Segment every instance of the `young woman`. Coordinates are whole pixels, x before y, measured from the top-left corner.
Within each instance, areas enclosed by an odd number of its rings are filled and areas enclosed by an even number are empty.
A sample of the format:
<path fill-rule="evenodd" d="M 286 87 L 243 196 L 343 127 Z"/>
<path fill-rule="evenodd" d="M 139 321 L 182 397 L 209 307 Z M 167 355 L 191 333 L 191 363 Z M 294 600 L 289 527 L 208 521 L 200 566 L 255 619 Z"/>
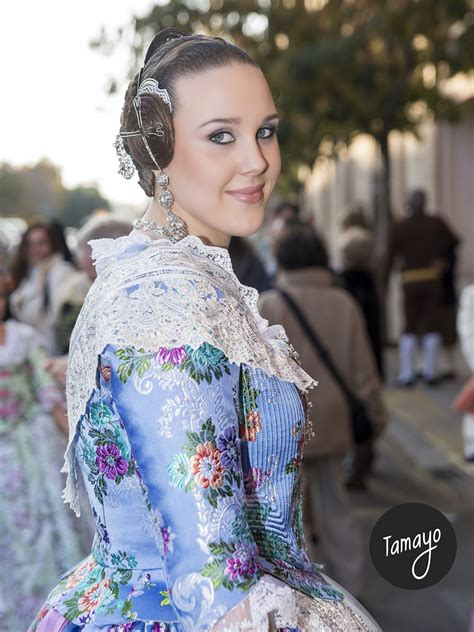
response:
<path fill-rule="evenodd" d="M 33 327 L 40 333 L 45 342 L 47 350 L 50 355 L 56 355 L 58 351 L 54 322 L 57 315 L 58 301 L 62 285 L 75 270 L 70 260 L 70 253 L 57 225 L 44 222 L 36 222 L 28 227 L 23 236 L 12 265 L 12 274 L 15 287 L 10 299 L 12 312 L 16 319 Z"/>
<path fill-rule="evenodd" d="M 43 367 L 46 356 L 40 336 L 29 326 L 8 317 L 9 276 L 0 268 L 0 528 L 0 630 L 25 630 L 47 594 L 49 583 L 56 581 L 57 576 L 79 560 L 86 550 L 86 545 L 82 546 L 72 526 L 72 515 L 61 502 L 60 495 L 63 482 L 59 469 L 64 446 L 56 425 L 66 425 L 63 396 Z"/>
<path fill-rule="evenodd" d="M 226 249 L 232 235 L 247 236 L 256 231 L 263 221 L 265 205 L 279 175 L 280 157 L 276 133 L 278 117 L 269 88 L 258 66 L 240 49 L 224 40 L 167 30 L 157 34 L 147 53 L 144 65 L 126 93 L 117 148 L 123 175 L 130 177 L 136 166 L 141 186 L 152 199 L 146 214 L 128 237 L 92 242 L 99 272 L 72 335 L 67 390 L 71 440 L 66 465 L 70 477 L 65 496 L 77 510 L 75 482 L 80 470 L 86 483 L 98 531 L 91 555 L 63 578 L 51 594 L 30 630 L 102 632 L 212 630 L 378 630 L 360 606 L 312 565 L 305 551 L 301 518 L 301 449 L 309 434 L 302 393 L 314 383 L 294 360 L 282 327 L 269 328 L 257 312 L 257 291 L 239 284 Z"/>

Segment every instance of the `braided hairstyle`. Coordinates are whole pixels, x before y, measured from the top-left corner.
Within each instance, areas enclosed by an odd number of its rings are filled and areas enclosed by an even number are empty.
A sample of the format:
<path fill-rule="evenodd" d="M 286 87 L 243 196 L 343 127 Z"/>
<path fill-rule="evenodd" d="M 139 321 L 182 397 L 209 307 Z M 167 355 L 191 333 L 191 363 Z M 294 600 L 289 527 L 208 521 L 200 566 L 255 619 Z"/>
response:
<path fill-rule="evenodd" d="M 173 27 L 161 31 L 154 37 L 147 51 L 143 68 L 130 83 L 126 92 L 122 111 L 120 132 L 130 132 L 137 129 L 137 118 L 133 105 L 133 99 L 137 95 L 138 81 L 152 78 L 158 81 L 160 88 L 167 90 L 171 101 L 173 113 L 179 107 L 175 87 L 176 80 L 181 77 L 195 74 L 231 64 L 247 64 L 258 67 L 255 61 L 241 48 L 223 39 L 199 35 L 190 35 Z M 146 93 L 140 95 L 143 126 L 145 130 L 155 128 L 160 122 L 165 135 L 159 137 L 150 134 L 146 136 L 151 152 L 162 169 L 166 168 L 172 160 L 174 151 L 174 136 L 173 117 L 167 104 L 156 94 Z M 139 184 L 149 198 L 154 196 L 154 171 L 156 167 L 140 136 L 123 138 L 124 148 L 131 157 L 139 176 Z"/>

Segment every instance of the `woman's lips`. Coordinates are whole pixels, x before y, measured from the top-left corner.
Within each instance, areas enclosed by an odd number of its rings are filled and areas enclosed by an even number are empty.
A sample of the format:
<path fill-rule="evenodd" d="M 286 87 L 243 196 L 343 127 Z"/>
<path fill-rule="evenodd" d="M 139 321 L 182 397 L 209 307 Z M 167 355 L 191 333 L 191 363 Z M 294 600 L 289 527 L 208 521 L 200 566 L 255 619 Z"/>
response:
<path fill-rule="evenodd" d="M 263 197 L 263 190 L 264 186 L 262 183 L 261 185 L 234 190 L 226 191 L 229 195 L 242 202 L 250 204 L 254 204 L 262 201 Z"/>

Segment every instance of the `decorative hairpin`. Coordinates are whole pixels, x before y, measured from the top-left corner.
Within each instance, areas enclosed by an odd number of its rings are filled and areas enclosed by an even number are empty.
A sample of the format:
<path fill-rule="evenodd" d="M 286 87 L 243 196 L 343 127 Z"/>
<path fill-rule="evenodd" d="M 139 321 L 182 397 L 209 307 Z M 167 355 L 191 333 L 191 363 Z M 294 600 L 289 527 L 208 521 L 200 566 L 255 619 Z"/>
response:
<path fill-rule="evenodd" d="M 126 151 L 122 139 L 137 136 L 141 136 L 144 144 L 151 158 L 158 170 L 162 171 L 153 154 L 146 138 L 146 134 L 160 137 L 164 137 L 164 130 L 161 121 L 154 127 L 145 130 L 143 125 L 141 107 L 141 95 L 146 94 L 156 94 L 169 108 L 172 114 L 172 106 L 170 97 L 168 91 L 160 88 L 158 83 L 154 78 L 149 78 L 139 84 L 136 95 L 133 100 L 133 104 L 138 122 L 139 129 L 129 132 L 120 132 L 117 136 L 114 144 L 119 162 L 119 169 L 118 173 L 127 179 L 129 179 L 133 176 L 135 169 L 132 159 Z M 142 76 L 140 70 L 139 78 Z"/>
<path fill-rule="evenodd" d="M 169 106 L 170 113 L 172 113 L 172 106 L 170 97 L 168 91 L 159 87 L 158 81 L 152 78 L 145 79 L 140 85 L 137 92 L 137 96 L 148 93 L 151 94 L 157 94 L 164 103 Z"/>

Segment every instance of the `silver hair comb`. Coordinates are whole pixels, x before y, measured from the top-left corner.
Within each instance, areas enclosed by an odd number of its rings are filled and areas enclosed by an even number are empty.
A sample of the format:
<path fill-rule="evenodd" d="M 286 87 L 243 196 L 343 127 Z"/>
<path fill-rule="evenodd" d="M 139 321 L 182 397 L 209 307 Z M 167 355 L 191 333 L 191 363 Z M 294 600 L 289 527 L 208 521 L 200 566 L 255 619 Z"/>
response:
<path fill-rule="evenodd" d="M 160 121 L 155 127 L 145 130 L 142 119 L 141 102 L 141 95 L 148 94 L 156 94 L 168 107 L 172 114 L 172 107 L 171 100 L 167 90 L 159 87 L 158 81 L 152 78 L 149 78 L 140 83 L 142 69 L 138 78 L 138 87 L 136 95 L 133 100 L 133 105 L 137 119 L 139 129 L 129 132 L 120 132 L 117 136 L 114 145 L 119 161 L 119 169 L 118 173 L 127 179 L 129 179 L 133 176 L 135 169 L 132 159 L 126 151 L 123 143 L 123 139 L 137 136 L 141 136 L 142 140 L 149 155 L 155 165 L 160 172 L 162 171 L 153 154 L 147 140 L 146 135 L 152 135 L 160 137 L 164 136 L 163 124 Z"/>
<path fill-rule="evenodd" d="M 140 85 L 137 92 L 137 96 L 144 94 L 157 94 L 164 103 L 167 104 L 170 110 L 170 113 L 172 113 L 172 106 L 170 97 L 168 91 L 159 87 L 158 81 L 152 78 L 144 80 Z"/>

